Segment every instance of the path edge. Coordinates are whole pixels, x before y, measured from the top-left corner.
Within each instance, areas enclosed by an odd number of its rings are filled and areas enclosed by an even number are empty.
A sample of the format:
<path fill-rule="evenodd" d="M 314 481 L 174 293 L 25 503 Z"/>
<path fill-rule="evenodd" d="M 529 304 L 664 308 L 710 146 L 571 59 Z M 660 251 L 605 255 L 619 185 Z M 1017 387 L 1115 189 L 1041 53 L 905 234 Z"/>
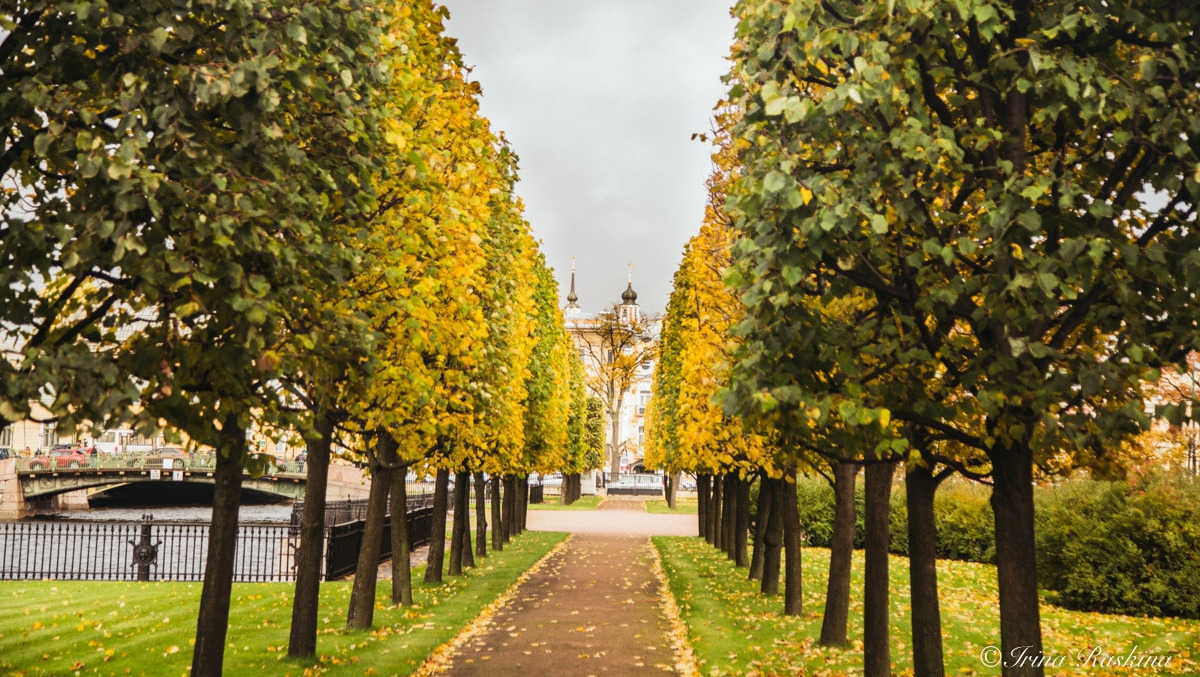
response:
<path fill-rule="evenodd" d="M 436 648 L 416 670 L 411 673 L 411 677 L 430 677 L 445 671 L 448 662 L 459 648 L 476 636 L 487 630 L 496 612 L 511 601 L 516 595 L 517 589 L 533 575 L 539 571 L 549 559 L 565 547 L 574 535 L 569 534 L 522 573 L 512 585 L 482 609 L 483 610 L 450 640 Z"/>
<path fill-rule="evenodd" d="M 651 538 L 647 540 L 654 556 L 652 569 L 659 582 L 659 595 L 664 613 L 670 626 L 669 638 L 674 652 L 676 673 L 688 677 L 700 677 L 700 672 L 694 652 L 688 640 L 688 627 L 681 617 L 681 612 L 670 588 L 669 581 L 661 560 L 661 554 Z"/>

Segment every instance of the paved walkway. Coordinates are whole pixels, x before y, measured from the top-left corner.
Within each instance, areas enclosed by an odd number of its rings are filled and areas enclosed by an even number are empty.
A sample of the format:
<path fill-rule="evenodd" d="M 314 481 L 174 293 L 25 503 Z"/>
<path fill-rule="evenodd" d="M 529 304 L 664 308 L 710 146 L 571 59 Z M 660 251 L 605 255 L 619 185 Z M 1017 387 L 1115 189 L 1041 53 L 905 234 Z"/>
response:
<path fill-rule="evenodd" d="M 530 510 L 527 514 L 527 529 L 539 531 L 565 531 L 575 534 L 602 534 L 647 537 L 655 535 L 676 536 L 693 536 L 698 534 L 697 515 L 657 514 L 646 513 L 644 500 L 634 499 L 608 498 L 601 503 L 601 507 L 594 511 Z"/>
<path fill-rule="evenodd" d="M 644 503 L 618 500 L 605 501 L 597 511 L 529 511 L 529 529 L 570 531 L 574 534 L 516 589 L 514 597 L 460 646 L 441 674 L 460 676 L 617 676 L 677 674 L 675 651 L 670 638 L 670 624 L 662 604 L 663 585 L 649 535 L 695 535 L 696 516 L 645 514 Z"/>

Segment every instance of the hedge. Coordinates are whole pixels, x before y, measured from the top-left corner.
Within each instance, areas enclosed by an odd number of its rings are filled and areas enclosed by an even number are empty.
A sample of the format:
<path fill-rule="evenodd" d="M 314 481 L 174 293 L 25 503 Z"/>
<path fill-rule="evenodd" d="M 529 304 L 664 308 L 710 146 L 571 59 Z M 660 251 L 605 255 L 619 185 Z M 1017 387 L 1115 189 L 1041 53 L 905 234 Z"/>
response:
<path fill-rule="evenodd" d="M 1051 592 L 1055 602 L 1072 609 L 1141 615 L 1162 615 L 1200 618 L 1200 485 L 1188 478 L 1139 476 L 1123 483 L 1075 479 L 1035 489 L 1035 522 L 1040 586 Z M 935 517 L 939 558 L 992 563 L 995 553 L 993 514 L 989 505 L 990 487 L 955 478 L 942 484 L 935 497 Z M 801 477 L 797 483 L 801 526 L 811 547 L 828 547 L 832 532 L 833 490 L 823 478 Z M 907 520 L 903 482 L 895 483 L 891 505 L 891 551 L 907 556 Z M 862 478 L 857 487 L 856 549 L 863 546 Z"/>

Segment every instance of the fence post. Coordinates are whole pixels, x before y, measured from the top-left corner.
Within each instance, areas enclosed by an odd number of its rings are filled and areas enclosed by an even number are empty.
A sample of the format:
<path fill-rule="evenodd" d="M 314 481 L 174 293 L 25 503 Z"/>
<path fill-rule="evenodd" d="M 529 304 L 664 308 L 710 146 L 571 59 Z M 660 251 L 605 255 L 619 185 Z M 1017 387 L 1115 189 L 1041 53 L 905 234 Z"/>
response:
<path fill-rule="evenodd" d="M 133 563 L 137 568 L 137 581 L 150 581 L 150 566 L 156 564 L 157 550 L 157 544 L 151 544 L 153 515 L 144 513 L 140 533 L 140 539 L 138 543 L 129 542 L 134 545 L 133 556 Z"/>

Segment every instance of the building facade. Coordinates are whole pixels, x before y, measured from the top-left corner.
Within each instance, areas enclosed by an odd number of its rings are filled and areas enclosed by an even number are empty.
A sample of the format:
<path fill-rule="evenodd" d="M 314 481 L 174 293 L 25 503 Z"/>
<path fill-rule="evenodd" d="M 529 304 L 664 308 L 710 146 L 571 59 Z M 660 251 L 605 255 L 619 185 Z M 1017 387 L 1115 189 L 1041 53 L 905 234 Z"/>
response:
<path fill-rule="evenodd" d="M 606 470 L 611 468 L 614 449 L 619 456 L 619 472 L 641 472 L 645 434 L 644 421 L 647 406 L 652 395 L 651 386 L 656 356 L 653 347 L 658 326 L 640 312 L 630 273 L 620 303 L 598 312 L 585 313 L 579 304 L 575 288 L 575 267 L 572 263 L 570 290 L 563 311 L 566 328 L 571 333 L 584 365 L 588 383 L 588 394 L 604 401 L 607 409 L 610 403 L 621 400 L 615 423 L 610 412 L 606 428 Z"/>

